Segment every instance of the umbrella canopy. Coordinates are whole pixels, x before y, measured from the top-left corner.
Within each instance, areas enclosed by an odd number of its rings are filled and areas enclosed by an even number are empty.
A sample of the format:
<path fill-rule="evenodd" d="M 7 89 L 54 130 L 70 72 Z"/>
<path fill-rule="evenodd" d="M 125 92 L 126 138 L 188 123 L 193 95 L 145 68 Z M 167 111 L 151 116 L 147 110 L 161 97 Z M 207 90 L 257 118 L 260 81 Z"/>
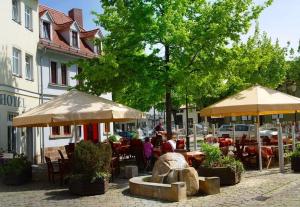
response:
<path fill-rule="evenodd" d="M 258 116 L 259 115 L 282 114 L 290 113 L 294 113 L 300 109 L 300 98 L 295 97 L 281 92 L 264 87 L 257 85 L 240 92 L 225 99 L 219 102 L 205 108 L 200 111 L 200 116 L 233 116 L 254 115 Z"/>
<path fill-rule="evenodd" d="M 80 124 L 102 122 L 117 122 L 126 121 L 134 119 L 138 119 L 143 118 L 143 113 L 139 111 L 103 98 L 75 90 L 72 90 L 51 100 L 25 113 L 18 116 L 13 119 L 13 126 L 20 127 L 37 127 L 56 126 L 63 125 Z"/>

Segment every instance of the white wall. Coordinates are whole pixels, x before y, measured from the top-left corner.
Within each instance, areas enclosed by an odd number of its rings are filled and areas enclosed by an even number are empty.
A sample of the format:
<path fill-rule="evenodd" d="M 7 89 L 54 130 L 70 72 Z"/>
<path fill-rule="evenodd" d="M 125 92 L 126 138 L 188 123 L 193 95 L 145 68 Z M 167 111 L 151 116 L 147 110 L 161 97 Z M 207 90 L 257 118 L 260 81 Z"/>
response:
<path fill-rule="evenodd" d="M 42 72 L 42 84 L 41 86 L 44 99 L 44 102 L 50 100 L 54 97 L 61 94 L 66 93 L 68 88 L 71 87 L 76 86 L 77 82 L 74 77 L 77 73 L 77 65 L 68 66 L 68 87 L 64 86 L 52 85 L 50 81 L 51 76 L 50 73 L 50 62 L 53 61 L 57 62 L 58 73 L 59 75 L 60 71 L 61 63 L 67 63 L 76 59 L 76 57 L 60 53 L 50 50 L 39 50 L 38 56 L 41 63 L 40 65 L 40 69 Z M 74 141 L 74 137 L 67 137 L 52 139 L 50 137 L 50 128 L 44 128 L 44 143 L 45 147 L 53 147 L 62 146 Z M 106 139 L 106 134 L 104 134 L 104 124 L 99 124 L 99 134 L 102 140 Z M 112 93 L 101 94 L 101 97 L 112 100 Z M 110 124 L 111 134 L 113 131 L 113 123 Z M 83 126 L 81 135 L 83 135 Z"/>
<path fill-rule="evenodd" d="M 0 5 L 0 23 L 1 27 L 0 36 L 0 93 L 16 97 L 21 97 L 23 100 L 23 104 L 19 107 L 0 105 L 0 148 L 7 149 L 7 126 L 12 124 L 7 121 L 7 116 L 8 112 L 22 113 L 38 105 L 39 104 L 38 87 L 39 78 L 38 76 L 36 56 L 37 52 L 37 47 L 39 39 L 38 2 L 37 0 L 20 0 L 20 23 L 15 22 L 12 18 L 12 0 L 1 0 Z M 21 77 L 14 76 L 12 73 L 11 63 L 12 59 L 12 50 L 13 46 L 21 51 Z M 33 58 L 33 80 L 25 80 L 25 54 L 30 54 Z M 25 28 L 25 5 L 26 5 L 32 8 L 32 31 Z M 21 131 L 19 128 L 17 135 L 17 152 L 21 153 L 26 151 L 26 141 L 24 136 L 21 137 Z M 39 138 L 34 139 L 35 146 L 39 146 Z"/>

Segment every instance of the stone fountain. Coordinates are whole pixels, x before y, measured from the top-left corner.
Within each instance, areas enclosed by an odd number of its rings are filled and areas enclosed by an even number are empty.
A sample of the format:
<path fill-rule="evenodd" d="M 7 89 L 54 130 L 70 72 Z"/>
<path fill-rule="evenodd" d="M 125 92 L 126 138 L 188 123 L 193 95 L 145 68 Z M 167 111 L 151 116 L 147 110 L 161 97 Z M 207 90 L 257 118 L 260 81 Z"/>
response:
<path fill-rule="evenodd" d="M 152 176 L 143 176 L 131 178 L 129 181 L 129 186 L 131 194 L 141 196 L 171 201 L 178 201 L 183 200 L 190 196 L 197 194 L 199 191 L 199 183 L 206 183 L 205 178 L 203 182 L 199 179 L 197 171 L 193 167 L 189 167 L 189 166 L 184 157 L 184 156 L 178 153 L 166 153 L 157 160 L 153 169 Z M 215 183 L 219 185 L 219 180 Z"/>

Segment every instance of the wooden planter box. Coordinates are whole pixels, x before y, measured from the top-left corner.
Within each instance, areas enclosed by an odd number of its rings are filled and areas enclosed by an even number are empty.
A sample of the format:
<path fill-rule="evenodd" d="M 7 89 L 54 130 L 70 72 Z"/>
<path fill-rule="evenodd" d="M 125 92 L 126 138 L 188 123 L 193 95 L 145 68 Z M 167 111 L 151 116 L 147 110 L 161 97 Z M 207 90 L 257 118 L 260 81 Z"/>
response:
<path fill-rule="evenodd" d="M 30 181 L 31 181 L 32 177 L 32 170 L 31 166 L 27 168 L 26 168 L 18 175 L 11 173 L 12 174 L 3 175 L 2 180 L 4 184 L 9 185 L 21 185 Z"/>
<path fill-rule="evenodd" d="M 70 179 L 69 184 L 69 190 L 74 194 L 82 196 L 86 196 L 99 195 L 103 194 L 108 190 L 108 186 L 109 184 L 108 180 L 98 180 L 93 183 L 87 182 L 89 181 L 84 181 L 80 180 Z"/>
<path fill-rule="evenodd" d="M 295 172 L 300 172 L 300 157 L 291 157 L 291 169 Z"/>
<path fill-rule="evenodd" d="M 239 173 L 232 171 L 231 168 L 225 167 L 221 167 L 209 168 L 201 166 L 198 168 L 198 172 L 199 176 L 208 177 L 219 177 L 220 179 L 220 185 L 234 185 L 240 182 L 241 178 L 241 172 Z"/>

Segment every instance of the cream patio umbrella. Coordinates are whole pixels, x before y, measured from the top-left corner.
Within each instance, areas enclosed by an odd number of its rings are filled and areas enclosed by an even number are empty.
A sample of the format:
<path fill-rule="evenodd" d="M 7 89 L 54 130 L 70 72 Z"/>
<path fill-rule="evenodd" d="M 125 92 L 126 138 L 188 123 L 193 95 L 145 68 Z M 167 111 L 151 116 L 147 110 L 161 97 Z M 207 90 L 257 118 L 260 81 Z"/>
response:
<path fill-rule="evenodd" d="M 278 91 L 274 90 L 258 85 L 256 85 L 240 92 L 225 99 L 212 105 L 205 108 L 200 111 L 200 115 L 205 117 L 210 116 L 216 117 L 252 115 L 257 116 L 257 125 L 259 128 L 259 116 L 261 115 L 282 114 L 295 113 L 300 110 L 300 98 L 295 97 Z M 259 132 L 257 129 L 257 136 L 259 152 L 259 161 L 260 169 L 262 169 L 261 146 L 261 142 Z"/>
<path fill-rule="evenodd" d="M 13 126 L 18 127 L 40 127 L 55 126 L 75 124 L 81 124 L 103 122 L 121 122 L 136 119 L 140 119 L 144 116 L 142 112 L 134 109 L 97 96 L 92 95 L 82 92 L 76 90 L 72 90 L 51 100 L 33 109 L 18 116 L 13 119 Z"/>
<path fill-rule="evenodd" d="M 240 92 L 225 99 L 201 110 L 200 113 L 201 116 L 234 116 L 253 115 L 255 116 L 262 115 L 281 114 L 294 113 L 300 109 L 300 98 L 296 97 L 274 90 L 264 87 L 257 85 Z"/>

